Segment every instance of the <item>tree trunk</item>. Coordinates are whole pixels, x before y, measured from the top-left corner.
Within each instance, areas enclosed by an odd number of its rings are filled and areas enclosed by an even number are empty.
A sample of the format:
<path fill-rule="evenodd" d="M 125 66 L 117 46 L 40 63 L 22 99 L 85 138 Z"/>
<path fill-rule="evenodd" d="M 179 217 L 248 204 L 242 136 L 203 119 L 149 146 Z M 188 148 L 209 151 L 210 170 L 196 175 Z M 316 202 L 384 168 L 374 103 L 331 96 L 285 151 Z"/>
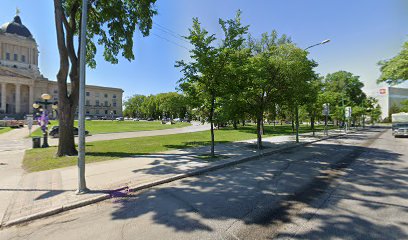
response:
<path fill-rule="evenodd" d="M 261 135 L 264 135 L 264 120 L 262 115 L 261 120 Z"/>
<path fill-rule="evenodd" d="M 315 114 L 313 110 L 310 120 L 311 120 L 311 129 L 313 133 L 313 136 L 315 136 Z"/>
<path fill-rule="evenodd" d="M 215 157 L 215 144 L 214 131 L 213 118 L 215 106 L 215 97 L 213 93 L 211 100 L 210 118 L 211 132 L 211 157 Z"/>
<path fill-rule="evenodd" d="M 242 119 L 242 126 L 245 126 L 245 119 Z"/>
<path fill-rule="evenodd" d="M 67 80 L 69 68 L 69 58 L 71 61 L 76 59 L 75 53 L 74 51 L 73 36 L 75 29 L 75 21 L 68 27 L 63 10 L 61 0 L 54 0 L 55 19 L 57 38 L 57 42 L 60 59 L 60 67 L 57 76 L 59 99 L 58 107 L 59 113 L 59 142 L 56 156 L 66 156 L 64 155 L 72 156 L 77 155 L 77 151 L 75 147 L 73 128 L 74 118 L 76 110 L 78 98 L 78 85 L 76 79 L 71 79 L 71 95 L 68 97 L 67 86 Z M 74 78 L 77 72 L 78 62 L 74 60 L 74 64 L 71 68 L 70 76 Z M 65 38 L 64 25 L 66 30 L 66 40 Z M 75 12 L 73 9 L 72 16 L 75 16 Z"/>
<path fill-rule="evenodd" d="M 235 120 L 233 120 L 233 128 L 236 129 L 237 129 L 237 121 Z"/>
<path fill-rule="evenodd" d="M 299 110 L 298 105 L 295 106 L 295 110 L 296 126 L 296 143 L 299 143 Z"/>
<path fill-rule="evenodd" d="M 261 150 L 262 148 L 262 141 L 261 126 L 262 117 L 258 116 L 257 119 L 257 144 L 258 150 Z"/>
<path fill-rule="evenodd" d="M 294 115 L 292 110 L 291 116 L 291 120 L 292 134 L 295 133 L 295 128 L 294 123 L 295 125 L 294 120 Z"/>
<path fill-rule="evenodd" d="M 57 153 L 56 155 L 60 157 L 63 156 L 74 156 L 78 154 L 75 146 L 73 129 L 74 125 L 74 118 L 76 110 L 73 106 L 68 103 L 59 104 L 59 141 Z"/>

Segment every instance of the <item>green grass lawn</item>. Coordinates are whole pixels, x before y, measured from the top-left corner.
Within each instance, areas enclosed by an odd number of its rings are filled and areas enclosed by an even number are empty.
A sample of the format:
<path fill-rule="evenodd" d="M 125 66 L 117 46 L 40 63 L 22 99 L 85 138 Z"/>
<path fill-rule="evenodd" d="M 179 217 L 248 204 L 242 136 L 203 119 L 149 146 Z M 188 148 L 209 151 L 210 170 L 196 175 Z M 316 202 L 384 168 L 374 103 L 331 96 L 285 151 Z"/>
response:
<path fill-rule="evenodd" d="M 178 128 L 192 125 L 184 122 L 178 122 L 175 124 L 170 125 L 166 124 L 163 124 L 159 121 L 134 121 L 136 122 L 130 121 L 122 121 L 100 120 L 93 120 L 91 121 L 86 121 L 85 126 L 86 126 L 86 130 L 90 132 L 90 134 L 110 133 L 117 132 L 129 132 L 138 131 L 159 130 L 173 128 Z M 41 129 L 38 129 L 32 133 L 32 136 L 42 136 Z M 58 125 L 58 121 L 53 120 L 49 126 L 49 130 L 53 126 Z M 76 127 L 79 121 L 75 121 L 75 125 Z"/>
<path fill-rule="evenodd" d="M 5 133 L 12 130 L 12 128 L 8 127 L 0 127 L 0 134 Z"/>
<path fill-rule="evenodd" d="M 91 142 L 86 145 L 86 163 L 103 161 L 138 155 L 148 154 L 170 150 L 201 146 L 210 144 L 210 131 L 202 131 L 200 132 L 186 133 L 163 136 L 157 136 L 122 139 L 106 141 L 101 141 Z M 77 156 L 67 157 L 55 158 L 56 146 L 44 149 L 33 149 L 26 151 L 23 164 L 25 169 L 30 172 L 47 170 L 52 169 L 76 165 L 77 160 Z M 256 138 L 256 126 L 245 126 L 235 130 L 231 128 L 226 128 L 215 131 L 215 137 L 216 143 L 225 143 L 242 140 L 252 139 Z M 286 135 L 292 133 L 291 126 L 287 125 L 280 126 L 277 125 L 274 130 L 273 126 L 265 126 L 265 137 L 277 135 Z M 310 128 L 307 126 L 300 126 L 300 133 L 310 132 Z M 317 129 L 322 130 L 324 126 L 318 126 Z"/>

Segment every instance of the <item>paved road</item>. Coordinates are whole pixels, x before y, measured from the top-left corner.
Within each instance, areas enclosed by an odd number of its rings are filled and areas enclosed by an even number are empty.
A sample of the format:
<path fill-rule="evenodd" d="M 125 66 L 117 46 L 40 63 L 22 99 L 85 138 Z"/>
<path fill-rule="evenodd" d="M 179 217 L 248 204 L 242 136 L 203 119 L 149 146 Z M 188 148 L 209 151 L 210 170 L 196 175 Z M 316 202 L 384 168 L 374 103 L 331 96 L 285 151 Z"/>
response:
<path fill-rule="evenodd" d="M 395 139 L 390 136 L 390 131 L 375 129 L 371 132 L 351 134 L 346 138 L 326 140 L 306 147 L 295 149 L 255 161 L 220 170 L 197 177 L 182 180 L 131 195 L 126 198 L 118 198 L 78 209 L 25 225 L 0 230 L 0 239 L 250 239 L 390 239 L 408 239 L 408 158 L 407 139 Z"/>

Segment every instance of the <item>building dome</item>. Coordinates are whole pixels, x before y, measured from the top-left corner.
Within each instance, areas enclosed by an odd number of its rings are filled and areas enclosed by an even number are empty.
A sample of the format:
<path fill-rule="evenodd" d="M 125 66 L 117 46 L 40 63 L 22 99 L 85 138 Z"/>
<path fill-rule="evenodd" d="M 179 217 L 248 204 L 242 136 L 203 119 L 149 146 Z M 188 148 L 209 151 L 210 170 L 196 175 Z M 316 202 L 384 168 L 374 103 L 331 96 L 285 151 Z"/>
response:
<path fill-rule="evenodd" d="M 23 25 L 20 17 L 18 15 L 16 16 L 15 16 L 12 22 L 9 22 L 2 25 L 0 29 L 1 29 L 1 31 L 5 33 L 14 34 L 24 37 L 32 38 L 32 34 L 31 33 L 26 26 Z"/>

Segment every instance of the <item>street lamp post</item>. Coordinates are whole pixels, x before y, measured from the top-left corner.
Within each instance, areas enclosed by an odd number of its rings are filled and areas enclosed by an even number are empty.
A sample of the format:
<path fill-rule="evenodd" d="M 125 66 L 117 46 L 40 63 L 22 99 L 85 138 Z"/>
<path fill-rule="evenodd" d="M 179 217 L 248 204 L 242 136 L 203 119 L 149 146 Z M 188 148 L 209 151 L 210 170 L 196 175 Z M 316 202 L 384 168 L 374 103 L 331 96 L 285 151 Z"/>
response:
<path fill-rule="evenodd" d="M 319 43 L 315 44 L 312 45 L 304 49 L 305 50 L 306 50 L 313 47 L 320 45 L 326 44 L 326 43 L 330 42 L 330 39 L 327 39 Z"/>
<path fill-rule="evenodd" d="M 299 116 L 298 118 L 299 113 L 299 109 L 297 103 L 295 108 L 296 114 L 295 112 L 296 116 L 296 143 L 299 143 Z M 304 49 L 305 50 L 309 49 L 316 46 L 325 44 L 331 41 L 329 40 L 331 39 L 327 39 L 323 41 L 316 44 L 314 44 Z M 314 130 L 313 128 L 313 132 L 314 134 Z"/>
<path fill-rule="evenodd" d="M 40 112 L 42 112 L 40 117 L 37 118 L 39 124 L 43 133 L 43 141 L 42 148 L 46 148 L 49 147 L 48 140 L 48 127 L 47 129 L 49 122 L 48 111 L 47 106 L 52 104 L 52 108 L 54 111 L 57 107 L 57 102 L 50 102 L 49 100 L 51 99 L 51 95 L 45 93 L 41 95 L 41 98 L 45 101 L 37 101 L 32 105 L 34 109 L 35 109 Z M 41 103 L 44 107 L 44 109 L 42 108 Z"/>

